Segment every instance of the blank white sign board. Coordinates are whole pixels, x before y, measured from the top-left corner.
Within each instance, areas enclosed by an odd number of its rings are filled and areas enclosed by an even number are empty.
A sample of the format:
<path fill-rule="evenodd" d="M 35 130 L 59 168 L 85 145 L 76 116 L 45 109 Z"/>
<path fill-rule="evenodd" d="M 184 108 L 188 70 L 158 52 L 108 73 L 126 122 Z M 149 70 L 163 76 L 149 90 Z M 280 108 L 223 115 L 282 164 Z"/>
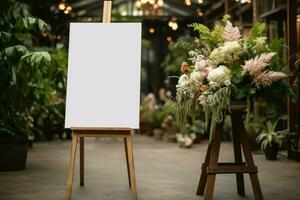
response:
<path fill-rule="evenodd" d="M 87 128 L 128 128 L 135 129 L 139 128 L 140 86 L 141 40 L 141 23 L 71 23 L 70 27 L 69 50 L 68 72 L 66 106 L 65 127 L 70 128 L 74 127 L 78 128 L 82 127 Z"/>

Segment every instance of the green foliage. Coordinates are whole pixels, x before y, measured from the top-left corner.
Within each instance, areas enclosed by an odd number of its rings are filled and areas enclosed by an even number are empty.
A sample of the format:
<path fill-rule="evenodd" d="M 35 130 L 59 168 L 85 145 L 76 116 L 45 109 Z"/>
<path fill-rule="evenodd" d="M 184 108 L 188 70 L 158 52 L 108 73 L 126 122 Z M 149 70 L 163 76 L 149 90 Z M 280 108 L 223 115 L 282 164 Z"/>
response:
<path fill-rule="evenodd" d="M 177 124 L 178 127 L 181 128 L 186 124 L 186 121 L 188 117 L 193 117 L 195 112 L 197 110 L 195 106 L 195 99 L 193 90 L 196 89 L 188 85 L 185 87 L 183 87 L 177 88 L 176 101 L 173 103 L 169 105 L 172 110 L 172 113 L 174 113 Z"/>
<path fill-rule="evenodd" d="M 213 48 L 217 46 L 217 44 L 223 41 L 222 38 L 218 37 L 218 35 L 211 32 L 208 27 L 202 24 L 198 23 L 192 23 L 192 24 L 188 26 L 194 29 L 194 31 L 199 31 L 201 41 L 205 43 L 205 44 L 210 46 L 210 48 Z"/>
<path fill-rule="evenodd" d="M 1 0 L 0 3 L 0 17 L 1 15 L 0 22 L 0 30 L 4 30 L 11 27 L 12 25 L 16 23 L 17 20 L 22 18 L 31 16 L 30 11 L 30 7 L 26 4 L 24 2 L 17 0 Z"/>
<path fill-rule="evenodd" d="M 296 55 L 298 56 L 298 58 L 295 63 L 295 71 L 293 73 L 294 77 L 295 75 L 295 80 L 293 84 L 294 87 L 299 87 L 300 85 L 300 54 Z"/>
<path fill-rule="evenodd" d="M 22 56 L 20 61 L 23 62 L 24 62 L 28 65 L 32 66 L 37 67 L 48 65 L 51 61 L 51 57 L 49 53 L 45 51 L 42 51 L 38 52 L 31 52 Z"/>
<path fill-rule="evenodd" d="M 206 131 L 206 129 L 205 122 L 203 120 L 197 119 L 199 120 L 194 120 L 191 127 L 191 131 L 194 133 L 204 135 Z"/>
<path fill-rule="evenodd" d="M 191 38 L 183 37 L 181 38 L 179 38 L 177 43 L 174 45 L 172 42 L 169 46 L 169 52 L 164 59 L 161 65 L 161 66 L 168 75 L 178 75 L 180 71 L 180 67 L 183 61 L 187 61 L 188 59 L 188 54 L 187 52 L 195 48 L 195 46 L 192 39 Z"/>
<path fill-rule="evenodd" d="M 257 140 L 260 144 L 261 142 L 261 147 L 262 149 L 266 149 L 267 145 L 272 146 L 272 143 L 276 143 L 280 145 L 278 146 L 281 146 L 284 136 L 285 135 L 280 134 L 277 132 L 276 131 L 277 124 L 280 119 L 279 117 L 275 122 L 269 121 L 266 122 L 266 128 L 257 138 Z"/>
<path fill-rule="evenodd" d="M 52 96 L 53 89 L 52 89 L 49 78 L 50 72 L 52 66 L 51 57 L 49 53 L 45 51 L 32 51 L 33 47 L 24 45 L 29 41 L 20 40 L 24 34 L 27 40 L 32 40 L 32 38 L 36 32 L 44 31 L 47 26 L 42 20 L 29 17 L 14 20 L 16 22 L 5 27 L 8 30 L 0 32 L 0 87 L 1 91 L 0 95 L 1 129 L 1 135 L 8 135 L 12 136 L 21 135 L 31 135 L 35 130 L 33 118 L 38 119 L 34 116 L 42 116 L 48 110 L 47 103 L 53 101 Z"/>
<path fill-rule="evenodd" d="M 6 110 L 7 111 L 0 110 L 0 137 L 14 137 L 18 135 L 24 136 L 24 137 L 32 135 L 33 119 L 29 116 L 28 116 L 24 113 L 13 112 Z"/>
<path fill-rule="evenodd" d="M 253 40 L 259 37 L 262 37 L 265 33 L 265 27 L 266 27 L 265 23 L 258 23 L 256 24 L 255 24 L 253 28 L 252 27 L 251 32 L 250 39 Z"/>
<path fill-rule="evenodd" d="M 178 48 L 186 51 L 190 51 L 195 49 L 197 47 L 192 39 L 188 37 L 189 38 L 185 37 L 182 37 L 181 39 L 180 37 L 175 45 L 175 48 Z"/>
<path fill-rule="evenodd" d="M 14 29 L 19 32 L 21 33 L 25 32 L 26 33 L 33 30 L 38 30 L 43 31 L 48 30 L 51 28 L 42 20 L 37 18 L 29 17 L 24 17 L 26 18 L 22 18 L 18 20 L 17 21 L 15 25 L 14 24 Z"/>

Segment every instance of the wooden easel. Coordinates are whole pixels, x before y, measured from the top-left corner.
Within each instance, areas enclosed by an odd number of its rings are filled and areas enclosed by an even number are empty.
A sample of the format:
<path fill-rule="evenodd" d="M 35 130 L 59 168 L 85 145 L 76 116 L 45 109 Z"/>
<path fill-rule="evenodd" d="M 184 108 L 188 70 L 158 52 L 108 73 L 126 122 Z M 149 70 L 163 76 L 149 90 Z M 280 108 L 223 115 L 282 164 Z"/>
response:
<path fill-rule="evenodd" d="M 200 179 L 197 191 L 197 195 L 203 195 L 204 193 L 205 200 L 212 200 L 213 196 L 216 174 L 236 174 L 237 188 L 237 193 L 240 195 L 245 195 L 244 180 L 243 173 L 249 173 L 250 178 L 254 194 L 256 200 L 263 200 L 263 197 L 258 178 L 257 174 L 258 170 L 254 163 L 249 143 L 247 137 L 242 117 L 242 113 L 246 106 L 244 105 L 232 105 L 230 108 L 231 112 L 232 126 L 232 136 L 233 140 L 234 154 L 235 162 L 231 163 L 218 163 L 218 159 L 219 155 L 221 139 L 223 131 L 223 123 L 217 124 L 213 138 L 208 147 L 204 163 L 202 165 L 202 170 Z M 246 162 L 243 162 L 242 158 L 241 145 L 243 150 Z"/>
<path fill-rule="evenodd" d="M 83 186 L 84 184 L 84 137 L 93 137 L 100 138 L 98 137 L 111 138 L 123 138 L 124 140 L 125 152 L 127 165 L 127 169 L 129 182 L 129 186 L 131 189 L 132 196 L 132 200 L 137 200 L 137 192 L 136 185 L 134 164 L 132 144 L 132 130 L 127 128 L 80 128 L 72 127 L 72 140 L 70 158 L 69 163 L 67 183 L 66 198 L 67 200 L 71 200 L 74 171 L 75 162 L 78 139 L 80 140 L 80 185 Z M 109 23 L 111 20 L 111 13 L 112 1 L 104 1 L 103 16 L 103 23 Z"/>

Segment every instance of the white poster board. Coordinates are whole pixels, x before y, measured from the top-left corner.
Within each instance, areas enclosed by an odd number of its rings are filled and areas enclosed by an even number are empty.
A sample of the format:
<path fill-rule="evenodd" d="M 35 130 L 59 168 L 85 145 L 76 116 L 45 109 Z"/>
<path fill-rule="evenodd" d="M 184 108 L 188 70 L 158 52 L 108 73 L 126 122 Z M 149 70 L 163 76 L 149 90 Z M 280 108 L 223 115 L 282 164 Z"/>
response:
<path fill-rule="evenodd" d="M 69 50 L 66 105 L 65 128 L 124 128 L 139 129 L 139 123 L 140 91 L 141 45 L 141 23 L 71 23 L 70 27 Z"/>

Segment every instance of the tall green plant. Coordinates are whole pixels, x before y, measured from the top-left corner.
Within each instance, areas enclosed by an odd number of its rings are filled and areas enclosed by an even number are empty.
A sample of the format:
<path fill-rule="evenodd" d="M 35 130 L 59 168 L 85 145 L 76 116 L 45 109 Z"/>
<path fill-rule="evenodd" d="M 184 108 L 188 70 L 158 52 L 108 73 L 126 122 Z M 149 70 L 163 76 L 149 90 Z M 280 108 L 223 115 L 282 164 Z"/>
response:
<path fill-rule="evenodd" d="M 18 20 L 13 24 L 8 25 L 5 31 L 0 31 L 0 102 L 0 110 L 1 114 L 0 118 L 1 126 L 1 134 L 13 135 L 26 133 L 30 135 L 32 127 L 30 118 L 34 104 L 40 100 L 43 96 L 48 95 L 49 85 L 45 80 L 45 76 L 52 58 L 49 53 L 45 51 L 33 51 L 28 44 L 32 39 L 34 32 L 40 32 L 48 29 L 47 23 L 39 19 L 30 17 L 25 17 Z M 24 126 L 19 127 L 20 123 Z M 11 123 L 6 122 L 11 121 Z"/>

